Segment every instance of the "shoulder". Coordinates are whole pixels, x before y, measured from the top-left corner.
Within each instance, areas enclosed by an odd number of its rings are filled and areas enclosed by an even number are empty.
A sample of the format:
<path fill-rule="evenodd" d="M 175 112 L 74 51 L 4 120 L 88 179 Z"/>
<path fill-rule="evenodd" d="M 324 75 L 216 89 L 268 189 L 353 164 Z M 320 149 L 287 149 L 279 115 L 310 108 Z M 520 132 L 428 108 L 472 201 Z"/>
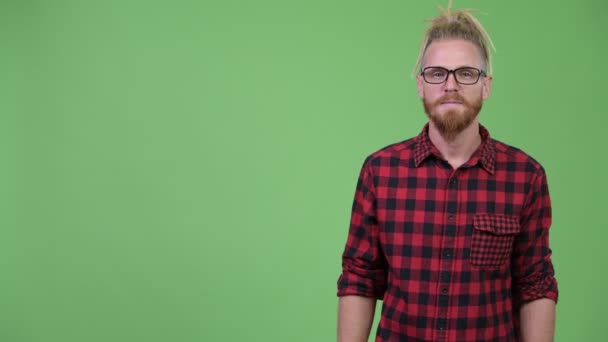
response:
<path fill-rule="evenodd" d="M 403 165 L 413 159 L 414 153 L 414 149 L 417 140 L 415 136 L 408 139 L 390 144 L 379 149 L 368 155 L 365 159 L 364 166 L 370 167 L 391 166 Z"/>
<path fill-rule="evenodd" d="M 496 166 L 497 170 L 505 169 L 508 171 L 523 171 L 528 173 L 544 175 L 545 171 L 541 163 L 529 154 L 521 149 L 503 142 L 495 139 L 491 139 L 495 147 L 496 153 Z"/>

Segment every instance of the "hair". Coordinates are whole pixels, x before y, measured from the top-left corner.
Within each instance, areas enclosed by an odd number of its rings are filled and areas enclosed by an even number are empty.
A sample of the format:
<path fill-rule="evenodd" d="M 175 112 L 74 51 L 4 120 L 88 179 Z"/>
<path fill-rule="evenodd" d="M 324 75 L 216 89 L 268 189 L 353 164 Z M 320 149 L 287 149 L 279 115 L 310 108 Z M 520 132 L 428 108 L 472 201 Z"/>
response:
<path fill-rule="evenodd" d="M 415 67 L 413 71 L 414 76 L 421 72 L 424 55 L 429 45 L 435 41 L 450 39 L 460 39 L 468 41 L 477 46 L 482 55 L 484 66 L 484 70 L 488 76 L 492 76 L 492 61 L 490 48 L 496 52 L 493 42 L 482 24 L 470 13 L 477 10 L 469 9 L 465 9 L 453 11 L 452 8 L 453 0 L 449 0 L 447 10 L 439 6 L 438 7 L 442 14 L 427 20 L 430 24 L 425 33 L 422 40 L 419 53 Z"/>

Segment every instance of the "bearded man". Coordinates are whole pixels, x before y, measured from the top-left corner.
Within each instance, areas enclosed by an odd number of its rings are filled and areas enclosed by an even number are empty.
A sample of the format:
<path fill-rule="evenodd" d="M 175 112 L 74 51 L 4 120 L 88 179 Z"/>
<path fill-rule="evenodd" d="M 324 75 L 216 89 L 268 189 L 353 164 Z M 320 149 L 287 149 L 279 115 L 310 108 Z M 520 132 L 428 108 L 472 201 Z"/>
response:
<path fill-rule="evenodd" d="M 490 95 L 492 80 L 490 48 L 492 43 L 484 28 L 469 11 L 453 11 L 450 6 L 432 21 L 423 39 L 416 69 L 417 90 L 429 120 L 418 136 L 386 147 L 372 154 L 365 160 L 358 179 L 347 242 L 342 257 L 342 272 L 338 281 L 339 310 L 338 317 L 338 340 L 342 342 L 367 341 L 374 315 L 376 300 L 383 300 L 381 317 L 376 332 L 376 341 L 451 341 L 464 342 L 509 341 L 540 342 L 553 340 L 556 302 L 558 293 L 549 245 L 549 230 L 551 223 L 551 206 L 545 171 L 537 161 L 522 151 L 490 137 L 488 130 L 479 123 L 478 116 L 484 102 Z"/>

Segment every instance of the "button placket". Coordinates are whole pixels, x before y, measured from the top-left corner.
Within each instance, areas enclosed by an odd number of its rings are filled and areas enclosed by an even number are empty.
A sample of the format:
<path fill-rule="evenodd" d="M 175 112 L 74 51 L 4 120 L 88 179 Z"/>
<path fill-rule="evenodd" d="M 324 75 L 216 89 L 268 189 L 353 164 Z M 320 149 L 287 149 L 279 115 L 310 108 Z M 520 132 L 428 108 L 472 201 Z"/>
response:
<path fill-rule="evenodd" d="M 442 249 L 442 253 L 440 275 L 438 290 L 438 296 L 437 300 L 438 308 L 437 328 L 438 332 L 437 339 L 442 340 L 447 337 L 449 309 L 450 295 L 450 281 L 452 277 L 452 267 L 453 267 L 457 227 L 458 197 L 458 180 L 452 175 L 445 184 L 446 193 L 445 224 Z"/>

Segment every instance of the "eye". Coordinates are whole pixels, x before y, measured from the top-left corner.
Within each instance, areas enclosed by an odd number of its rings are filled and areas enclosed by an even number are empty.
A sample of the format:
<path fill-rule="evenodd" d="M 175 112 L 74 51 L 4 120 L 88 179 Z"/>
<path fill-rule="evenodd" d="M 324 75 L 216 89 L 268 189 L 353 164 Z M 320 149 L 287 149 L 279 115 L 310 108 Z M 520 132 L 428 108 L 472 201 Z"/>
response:
<path fill-rule="evenodd" d="M 437 80 L 442 80 L 444 77 L 445 79 L 446 72 L 445 70 L 438 68 L 430 68 L 425 71 L 425 76 L 428 78 L 436 79 Z"/>
<path fill-rule="evenodd" d="M 461 69 L 457 71 L 457 74 L 458 78 L 465 80 L 474 79 L 477 77 L 478 73 L 479 72 L 475 69 L 465 68 L 467 69 Z"/>

